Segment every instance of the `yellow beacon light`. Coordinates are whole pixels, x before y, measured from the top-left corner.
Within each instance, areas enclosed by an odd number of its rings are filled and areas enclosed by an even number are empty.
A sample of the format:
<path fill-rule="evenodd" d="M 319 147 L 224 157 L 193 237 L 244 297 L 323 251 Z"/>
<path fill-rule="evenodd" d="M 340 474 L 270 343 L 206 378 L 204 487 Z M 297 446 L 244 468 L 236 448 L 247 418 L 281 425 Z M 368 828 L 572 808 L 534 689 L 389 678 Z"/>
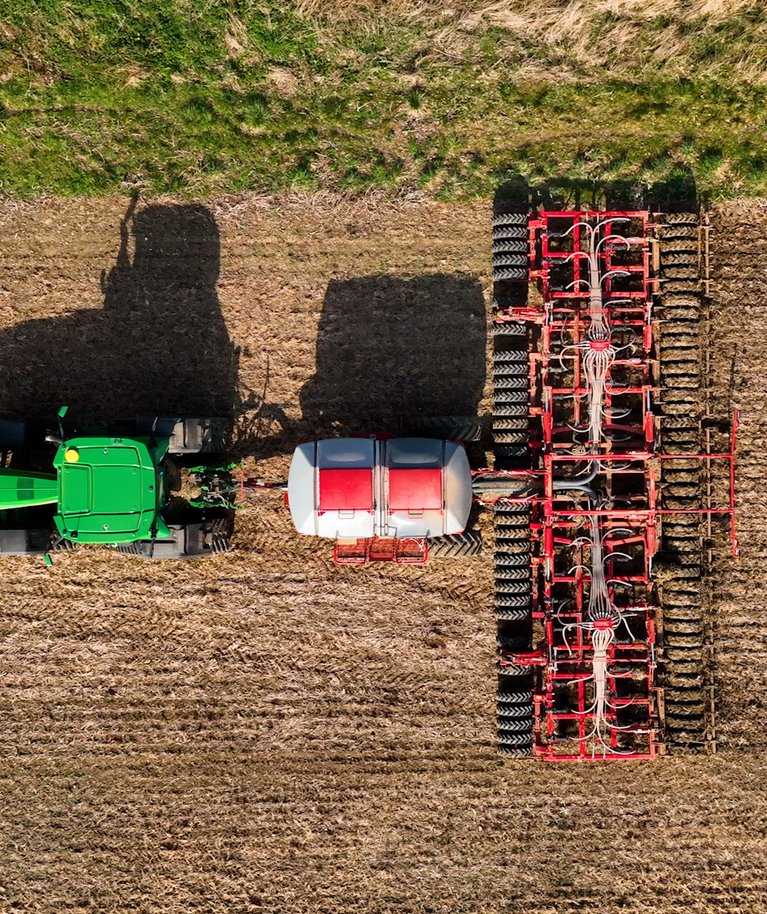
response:
<path fill-rule="evenodd" d="M 80 455 L 78 449 L 74 447 L 70 447 L 65 450 L 64 456 L 64 460 L 69 463 L 75 463 L 79 461 Z"/>

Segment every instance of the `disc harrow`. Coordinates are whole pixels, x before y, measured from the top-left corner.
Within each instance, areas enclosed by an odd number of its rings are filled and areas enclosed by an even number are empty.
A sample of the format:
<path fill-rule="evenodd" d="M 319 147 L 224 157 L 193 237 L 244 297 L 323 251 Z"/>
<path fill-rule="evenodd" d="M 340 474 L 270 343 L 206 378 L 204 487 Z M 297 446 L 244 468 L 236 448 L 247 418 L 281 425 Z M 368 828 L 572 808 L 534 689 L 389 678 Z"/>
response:
<path fill-rule="evenodd" d="M 516 480 L 516 496 L 495 498 L 495 601 L 498 630 L 498 747 L 503 755 L 536 755 L 548 760 L 651 759 L 667 748 L 703 748 L 709 734 L 705 696 L 710 693 L 702 556 L 703 515 L 729 517 L 734 551 L 734 491 L 724 507 L 703 503 L 704 468 L 723 461 L 733 479 L 735 427 L 722 453 L 703 452 L 702 354 L 704 345 L 699 276 L 698 214 L 670 214 L 652 219 L 648 211 L 563 211 L 498 215 L 493 224 L 494 333 L 493 404 L 495 471 Z M 524 265 L 519 261 L 523 237 L 528 249 Z"/>

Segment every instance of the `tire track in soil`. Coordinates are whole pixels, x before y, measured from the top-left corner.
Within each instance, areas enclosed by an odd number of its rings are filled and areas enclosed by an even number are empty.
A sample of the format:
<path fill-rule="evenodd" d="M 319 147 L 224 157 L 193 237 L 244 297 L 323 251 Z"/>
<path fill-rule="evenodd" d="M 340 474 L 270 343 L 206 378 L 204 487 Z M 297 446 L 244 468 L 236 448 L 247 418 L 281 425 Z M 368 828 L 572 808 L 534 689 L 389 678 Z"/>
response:
<path fill-rule="evenodd" d="M 765 746 L 767 738 L 763 724 L 767 710 L 767 677 L 763 668 L 767 651 L 764 592 L 760 585 L 767 565 L 767 496 L 765 492 L 765 441 L 767 437 L 767 393 L 763 381 L 767 358 L 767 271 L 762 264 L 767 253 L 767 204 L 763 201 L 744 201 L 717 207 L 713 213 L 712 258 L 713 287 L 712 334 L 717 405 L 724 416 L 732 407 L 742 410 L 738 441 L 736 486 L 741 559 L 731 563 L 725 553 L 718 562 L 715 582 L 717 683 L 719 687 L 718 726 L 724 744 L 733 747 Z M 731 401 L 728 390 L 734 379 Z"/>

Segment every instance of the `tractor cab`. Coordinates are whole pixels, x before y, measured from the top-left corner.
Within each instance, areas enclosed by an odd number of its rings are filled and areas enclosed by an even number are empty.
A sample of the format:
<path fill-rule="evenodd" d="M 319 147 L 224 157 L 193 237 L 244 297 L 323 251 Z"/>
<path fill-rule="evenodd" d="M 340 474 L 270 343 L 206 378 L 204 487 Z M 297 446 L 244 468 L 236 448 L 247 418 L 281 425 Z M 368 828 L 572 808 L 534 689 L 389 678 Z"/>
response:
<path fill-rule="evenodd" d="M 60 445 L 53 462 L 58 478 L 57 512 L 53 519 L 59 534 L 64 538 L 80 542 L 117 544 L 169 536 L 169 531 L 160 514 L 166 499 L 164 475 L 161 463 L 168 449 L 168 438 L 158 440 L 103 437 L 69 439 Z"/>
<path fill-rule="evenodd" d="M 170 532 L 160 514 L 167 498 L 162 461 L 168 449 L 168 438 L 159 440 L 99 437 L 74 437 L 60 443 L 53 460 L 54 474 L 7 468 L 0 469 L 0 511 L 13 512 L 50 506 L 55 508 L 53 523 L 60 538 L 74 542 L 118 545 L 144 539 L 168 537 Z"/>

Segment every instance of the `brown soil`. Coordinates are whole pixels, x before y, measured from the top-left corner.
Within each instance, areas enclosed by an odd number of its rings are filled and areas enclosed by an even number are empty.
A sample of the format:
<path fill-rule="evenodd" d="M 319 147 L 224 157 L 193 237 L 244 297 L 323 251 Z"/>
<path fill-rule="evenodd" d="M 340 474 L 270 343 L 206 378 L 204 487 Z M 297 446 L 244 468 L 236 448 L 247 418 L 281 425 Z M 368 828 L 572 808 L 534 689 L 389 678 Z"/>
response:
<path fill-rule="evenodd" d="M 410 568 L 337 569 L 325 544 L 295 538 L 277 493 L 262 492 L 238 519 L 237 551 L 199 564 L 153 564 L 84 549 L 61 557 L 50 572 L 31 558 L 3 560 L 5 600 L 0 622 L 0 910 L 201 912 L 372 911 L 486 912 L 759 911 L 767 902 L 767 819 L 764 716 L 767 693 L 761 576 L 767 554 L 761 474 L 766 402 L 757 368 L 763 361 L 767 207 L 752 203 L 722 206 L 715 213 L 716 332 L 724 352 L 738 345 L 735 398 L 744 409 L 739 472 L 743 557 L 737 566 L 724 563 L 717 583 L 721 753 L 714 757 L 664 758 L 653 764 L 562 766 L 502 761 L 494 754 L 492 571 L 489 557 Z M 242 409 L 238 444 L 264 478 L 284 475 L 292 441 L 332 431 L 390 430 L 417 413 L 487 413 L 486 324 L 489 206 L 295 199 L 230 198 L 205 207 L 162 202 L 140 208 L 120 240 L 125 201 L 6 203 L 0 211 L 0 399 L 6 414 L 49 411 L 66 401 L 75 416 Z"/>

